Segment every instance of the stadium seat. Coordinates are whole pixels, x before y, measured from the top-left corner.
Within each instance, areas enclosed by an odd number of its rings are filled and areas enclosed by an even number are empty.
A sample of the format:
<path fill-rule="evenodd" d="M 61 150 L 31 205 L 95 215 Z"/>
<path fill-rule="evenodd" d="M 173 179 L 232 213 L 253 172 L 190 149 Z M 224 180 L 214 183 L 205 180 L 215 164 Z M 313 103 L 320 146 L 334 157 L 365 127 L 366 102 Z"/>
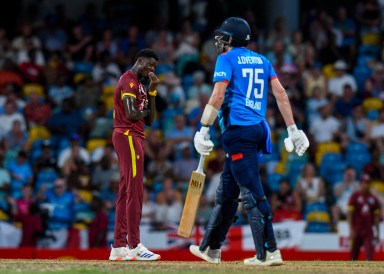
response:
<path fill-rule="evenodd" d="M 28 141 L 30 145 L 31 144 L 35 141 L 39 139 L 47 139 L 51 138 L 51 134 L 49 130 L 45 126 L 39 125 L 40 126 L 35 126 L 29 129 L 29 139 Z"/>
<path fill-rule="evenodd" d="M 357 142 L 352 142 L 348 144 L 346 148 L 346 154 L 351 154 L 351 156 L 361 154 L 369 154 L 369 149 L 367 145 L 363 143 Z"/>
<path fill-rule="evenodd" d="M 28 84 L 24 84 L 23 89 L 23 94 L 25 98 L 29 97 L 32 92 L 35 92 L 40 95 L 41 98 L 45 97 L 44 92 L 44 87 L 42 85 L 35 83 L 26 83 Z"/>
<path fill-rule="evenodd" d="M 323 177 L 327 175 L 329 167 L 333 165 L 342 161 L 342 154 L 340 153 L 333 153 L 329 152 L 331 153 L 324 153 L 322 157 L 322 160 L 319 167 L 319 175 Z"/>
<path fill-rule="evenodd" d="M 104 147 L 106 145 L 107 141 L 106 139 L 102 139 L 96 138 L 98 139 L 89 139 L 86 144 L 86 148 L 89 153 L 92 153 L 96 148 L 100 147 Z"/>
<path fill-rule="evenodd" d="M 370 97 L 372 98 L 368 98 L 364 99 L 363 103 L 363 107 L 366 112 L 374 110 L 377 110 L 375 111 L 382 109 L 384 104 L 382 100 L 378 98 Z"/>
<path fill-rule="evenodd" d="M 384 182 L 382 181 L 372 181 L 370 184 L 371 189 L 375 191 L 376 193 L 380 195 L 384 195 Z"/>
<path fill-rule="evenodd" d="M 340 145 L 336 142 L 324 142 L 319 144 L 315 155 L 315 161 L 317 166 L 319 166 L 321 163 L 323 155 L 327 153 L 341 153 L 341 149 Z"/>

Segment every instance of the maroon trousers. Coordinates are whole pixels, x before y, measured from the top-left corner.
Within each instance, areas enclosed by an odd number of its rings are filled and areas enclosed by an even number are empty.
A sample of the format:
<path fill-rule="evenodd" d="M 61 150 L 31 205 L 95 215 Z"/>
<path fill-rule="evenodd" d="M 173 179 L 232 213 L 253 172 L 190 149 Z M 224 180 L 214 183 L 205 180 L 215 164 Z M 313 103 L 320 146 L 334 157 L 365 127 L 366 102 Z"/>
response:
<path fill-rule="evenodd" d="M 358 260 L 358 259 L 360 252 L 361 247 L 364 246 L 365 254 L 366 255 L 365 259 L 369 261 L 373 261 L 374 246 L 373 239 L 374 241 L 373 233 L 357 233 L 357 235 L 352 239 L 351 254 L 350 252 L 351 258 L 351 260 Z"/>
<path fill-rule="evenodd" d="M 114 247 L 125 247 L 128 242 L 128 246 L 135 246 L 140 243 L 140 222 L 142 213 L 143 193 L 143 180 L 144 158 L 144 139 L 138 137 L 130 136 L 128 132 L 124 134 L 115 132 L 113 132 L 112 141 L 120 163 L 120 179 L 117 202 L 116 205 L 114 234 Z"/>

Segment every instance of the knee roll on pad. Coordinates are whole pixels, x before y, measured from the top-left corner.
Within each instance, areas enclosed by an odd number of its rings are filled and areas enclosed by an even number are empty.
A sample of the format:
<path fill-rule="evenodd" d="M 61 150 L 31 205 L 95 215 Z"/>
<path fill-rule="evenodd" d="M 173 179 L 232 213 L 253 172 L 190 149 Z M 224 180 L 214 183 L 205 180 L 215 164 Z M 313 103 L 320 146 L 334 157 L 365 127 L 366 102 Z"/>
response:
<path fill-rule="evenodd" d="M 252 193 L 248 192 L 248 193 L 242 195 L 242 199 L 244 207 L 247 210 L 249 210 L 257 206 L 257 202 Z"/>

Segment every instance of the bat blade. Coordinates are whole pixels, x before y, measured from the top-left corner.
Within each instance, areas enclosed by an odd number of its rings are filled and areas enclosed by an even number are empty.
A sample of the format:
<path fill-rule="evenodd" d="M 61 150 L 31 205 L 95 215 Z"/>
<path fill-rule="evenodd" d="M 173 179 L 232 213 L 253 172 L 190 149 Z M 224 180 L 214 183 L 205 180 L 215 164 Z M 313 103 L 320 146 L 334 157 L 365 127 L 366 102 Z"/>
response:
<path fill-rule="evenodd" d="M 178 230 L 178 235 L 187 238 L 191 236 L 195 221 L 198 210 L 199 203 L 202 192 L 204 187 L 205 179 L 205 174 L 195 171 L 193 171 L 191 176 L 187 193 L 181 218 L 180 224 Z"/>

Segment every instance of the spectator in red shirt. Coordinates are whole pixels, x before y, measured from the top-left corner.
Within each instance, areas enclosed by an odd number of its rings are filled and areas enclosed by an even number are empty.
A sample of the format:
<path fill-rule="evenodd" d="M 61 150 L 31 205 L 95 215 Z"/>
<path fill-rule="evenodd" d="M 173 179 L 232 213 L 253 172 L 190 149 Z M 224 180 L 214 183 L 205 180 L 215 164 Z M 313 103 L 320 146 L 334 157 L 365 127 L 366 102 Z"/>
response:
<path fill-rule="evenodd" d="M 352 260 L 358 260 L 360 249 L 364 244 L 366 260 L 370 261 L 373 260 L 374 246 L 374 242 L 379 239 L 379 228 L 380 206 L 378 199 L 370 191 L 370 184 L 371 178 L 367 175 L 363 175 L 361 181 L 361 189 L 353 193 L 349 200 L 348 216 L 348 220 L 350 231 L 351 249 L 350 254 Z"/>
<path fill-rule="evenodd" d="M 92 207 L 95 212 L 95 216 L 93 220 L 89 226 L 89 248 L 97 248 L 101 247 L 102 248 L 107 247 L 108 218 L 106 206 L 104 201 L 97 197 L 94 197 L 92 203 Z"/>
<path fill-rule="evenodd" d="M 33 90 L 29 95 L 29 103 L 25 106 L 24 111 L 25 117 L 29 126 L 29 127 L 33 127 L 35 125 L 45 125 L 51 115 L 52 110 L 50 105 L 44 102 L 43 97 L 42 99 L 40 95 L 37 91 Z"/>

